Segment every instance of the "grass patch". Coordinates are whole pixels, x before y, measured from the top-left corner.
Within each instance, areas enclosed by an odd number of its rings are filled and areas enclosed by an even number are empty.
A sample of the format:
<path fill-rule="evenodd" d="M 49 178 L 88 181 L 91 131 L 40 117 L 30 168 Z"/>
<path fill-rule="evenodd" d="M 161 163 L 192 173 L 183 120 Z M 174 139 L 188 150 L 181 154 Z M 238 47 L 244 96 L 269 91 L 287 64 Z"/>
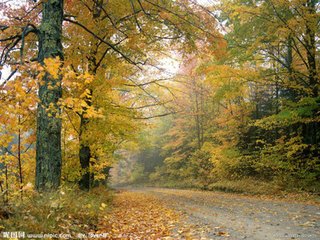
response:
<path fill-rule="evenodd" d="M 224 180 L 213 183 L 209 185 L 208 186 L 208 190 L 215 190 L 227 192 L 237 193 L 254 194 L 254 195 L 261 194 L 272 194 L 270 195 L 276 194 L 284 190 L 280 186 L 272 184 L 273 183 L 259 181 L 251 179 L 243 179 L 241 180 Z"/>
<path fill-rule="evenodd" d="M 89 192 L 84 192 L 77 189 L 77 187 L 63 187 L 58 191 L 47 193 L 39 193 L 32 191 L 30 191 L 24 194 L 23 199 L 15 198 L 17 199 L 11 199 L 10 203 L 4 211 L 8 212 L 10 216 L 0 219 L 0 231 L 22 231 L 26 233 L 57 233 L 72 234 L 72 235 L 83 232 L 88 232 L 96 230 L 99 217 L 107 213 L 112 198 L 112 194 L 104 188 L 98 188 L 94 189 Z"/>

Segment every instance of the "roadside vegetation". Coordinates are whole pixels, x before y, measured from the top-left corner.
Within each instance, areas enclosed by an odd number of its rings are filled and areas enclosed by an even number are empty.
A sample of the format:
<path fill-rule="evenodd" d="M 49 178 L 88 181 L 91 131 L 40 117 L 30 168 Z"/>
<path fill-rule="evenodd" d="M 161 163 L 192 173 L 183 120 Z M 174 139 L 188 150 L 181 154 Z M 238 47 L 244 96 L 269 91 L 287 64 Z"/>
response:
<path fill-rule="evenodd" d="M 19 231 L 31 234 L 49 233 L 54 234 L 70 234 L 75 237 L 78 233 L 95 233 L 100 219 L 104 217 L 110 209 L 112 197 L 112 193 L 105 188 L 97 188 L 89 192 L 83 192 L 78 190 L 76 185 L 72 187 L 62 187 L 57 191 L 46 194 L 40 194 L 30 189 L 24 191 L 22 195 L 18 194 L 12 198 L 8 204 L 1 208 L 0 217 L 0 231 L 13 232 Z"/>

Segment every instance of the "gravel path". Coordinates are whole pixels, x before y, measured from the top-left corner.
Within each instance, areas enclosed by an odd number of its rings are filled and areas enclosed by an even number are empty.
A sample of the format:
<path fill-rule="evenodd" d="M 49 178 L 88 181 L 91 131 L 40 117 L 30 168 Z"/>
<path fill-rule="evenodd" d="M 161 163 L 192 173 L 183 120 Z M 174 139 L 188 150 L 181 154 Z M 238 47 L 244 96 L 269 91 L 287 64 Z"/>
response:
<path fill-rule="evenodd" d="M 188 239 L 222 239 L 239 240 L 243 239 L 258 240 L 296 239 L 307 240 L 320 240 L 320 206 L 282 201 L 268 200 L 242 196 L 242 195 L 214 192 L 187 190 L 181 190 L 157 188 L 135 188 L 127 190 L 151 195 L 163 201 L 170 207 L 183 213 L 183 220 L 193 228 L 197 237 L 192 237 Z"/>

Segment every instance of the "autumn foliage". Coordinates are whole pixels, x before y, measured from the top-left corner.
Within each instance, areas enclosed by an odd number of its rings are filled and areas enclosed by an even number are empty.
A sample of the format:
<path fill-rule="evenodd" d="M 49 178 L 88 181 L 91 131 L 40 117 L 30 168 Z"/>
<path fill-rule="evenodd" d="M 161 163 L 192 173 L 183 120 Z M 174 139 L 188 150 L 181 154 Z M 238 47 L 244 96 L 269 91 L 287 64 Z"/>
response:
<path fill-rule="evenodd" d="M 205 4 L 191 0 L 107 0 L 59 0 L 37 1 L 27 0 L 22 3 L 0 2 L 0 161 L 0 199 L 6 207 L 3 216 L 9 219 L 5 226 L 45 231 L 47 225 L 59 232 L 66 228 L 71 232 L 108 230 L 110 238 L 137 238 L 146 235 L 156 238 L 167 237 L 174 231 L 175 214 L 150 197 L 129 193 L 122 193 L 116 198 L 112 218 L 107 213 L 110 201 L 109 191 L 104 191 L 111 179 L 114 184 L 142 184 L 257 193 L 288 191 L 302 191 L 318 194 L 320 175 L 319 142 L 320 138 L 319 57 L 319 2 L 314 0 L 274 0 L 262 1 L 236 0 Z M 28 220 L 38 220 L 34 226 L 23 225 L 15 213 L 21 211 Z M 28 210 L 33 203 L 44 208 Z M 82 201 L 73 206 L 72 199 Z M 144 205 L 152 209 L 146 212 Z"/>
<path fill-rule="evenodd" d="M 216 50 L 209 53 L 203 52 L 184 58 L 184 63 L 176 77 L 176 83 L 171 85 L 173 97 L 172 107 L 177 114 L 152 122 L 154 128 L 149 132 L 145 131 L 139 148 L 133 156 L 133 169 L 136 173 L 135 178 L 129 178 L 119 170 L 119 182 L 146 182 L 150 184 L 183 187 L 190 187 L 259 193 L 265 192 L 294 191 L 301 190 L 317 193 L 319 189 L 319 89 L 319 50 L 316 46 L 319 39 L 319 6 L 313 1 L 222 1 L 213 9 L 220 9 L 219 19 L 222 23 L 225 41 L 221 41 Z"/>

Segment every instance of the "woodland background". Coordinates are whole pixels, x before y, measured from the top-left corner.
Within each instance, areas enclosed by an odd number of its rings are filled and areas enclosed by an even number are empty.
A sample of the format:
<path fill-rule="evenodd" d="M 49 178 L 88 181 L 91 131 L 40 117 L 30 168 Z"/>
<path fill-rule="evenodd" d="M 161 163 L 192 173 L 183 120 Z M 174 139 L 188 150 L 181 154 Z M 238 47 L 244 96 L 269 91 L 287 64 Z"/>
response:
<path fill-rule="evenodd" d="M 217 13 L 223 37 L 210 55 L 202 52 L 186 57 L 170 89 L 170 93 L 173 97 L 170 106 L 175 114 L 150 121 L 151 128 L 141 131 L 138 143 L 138 150 L 125 153 L 127 157 L 119 163 L 115 176 L 117 183 L 147 183 L 151 185 L 174 187 L 191 187 L 211 190 L 215 189 L 239 192 L 264 193 L 276 193 L 282 190 L 319 192 L 319 75 L 319 2 L 315 1 L 222 1 L 220 5 L 214 7 Z"/>

